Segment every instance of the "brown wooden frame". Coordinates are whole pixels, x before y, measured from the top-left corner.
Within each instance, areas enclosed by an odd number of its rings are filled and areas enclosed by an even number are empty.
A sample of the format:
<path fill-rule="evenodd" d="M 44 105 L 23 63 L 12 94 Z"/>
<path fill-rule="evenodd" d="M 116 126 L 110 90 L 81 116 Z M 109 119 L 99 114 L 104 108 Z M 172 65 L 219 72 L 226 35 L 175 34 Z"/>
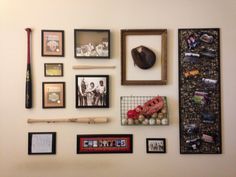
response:
<path fill-rule="evenodd" d="M 122 29 L 121 32 L 121 84 L 124 85 L 166 85 L 167 83 L 167 29 Z M 127 63 L 126 52 L 126 37 L 129 35 L 160 35 L 161 37 L 161 79 L 159 80 L 127 80 L 126 73 L 127 75 L 126 68 Z"/>

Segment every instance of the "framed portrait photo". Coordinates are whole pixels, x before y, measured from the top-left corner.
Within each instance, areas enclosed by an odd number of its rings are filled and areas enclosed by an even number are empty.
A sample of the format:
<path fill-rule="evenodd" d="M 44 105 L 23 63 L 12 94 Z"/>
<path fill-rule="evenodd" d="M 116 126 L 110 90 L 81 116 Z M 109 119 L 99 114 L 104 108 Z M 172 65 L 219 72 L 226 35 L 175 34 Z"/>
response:
<path fill-rule="evenodd" d="M 64 31 L 62 30 L 43 30 L 41 31 L 42 39 L 42 56 L 55 57 L 63 57 L 64 55 Z"/>
<path fill-rule="evenodd" d="M 44 82 L 42 83 L 43 99 L 43 108 L 65 108 L 65 82 Z"/>
<path fill-rule="evenodd" d="M 31 155 L 49 154 L 56 154 L 56 132 L 29 132 L 28 135 L 28 154 Z"/>
<path fill-rule="evenodd" d="M 109 76 L 107 75 L 76 75 L 76 108 L 108 108 L 109 106 Z"/>
<path fill-rule="evenodd" d="M 94 135 L 91 134 L 87 135 L 77 135 L 77 154 L 106 153 L 132 153 L 133 151 L 133 135 L 131 134 L 96 134 Z"/>
<path fill-rule="evenodd" d="M 44 66 L 44 76 L 47 77 L 62 77 L 63 75 L 63 63 L 45 63 Z"/>
<path fill-rule="evenodd" d="M 74 46 L 75 58 L 110 58 L 110 30 L 104 30 L 98 29 L 100 30 L 92 29 L 75 29 L 74 32 Z"/>
<path fill-rule="evenodd" d="M 122 29 L 121 32 L 121 84 L 124 85 L 165 85 L 167 82 L 167 29 Z"/>
<path fill-rule="evenodd" d="M 146 141 L 146 152 L 149 153 L 166 153 L 166 142 L 165 138 L 147 138 Z"/>

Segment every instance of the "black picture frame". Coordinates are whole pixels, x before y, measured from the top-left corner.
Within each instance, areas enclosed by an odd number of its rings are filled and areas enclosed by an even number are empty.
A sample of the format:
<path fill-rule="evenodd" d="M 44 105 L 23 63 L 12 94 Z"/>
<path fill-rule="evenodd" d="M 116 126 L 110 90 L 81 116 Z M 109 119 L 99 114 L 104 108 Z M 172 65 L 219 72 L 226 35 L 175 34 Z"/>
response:
<path fill-rule="evenodd" d="M 28 135 L 28 154 L 31 155 L 52 155 L 56 154 L 56 132 L 29 132 Z"/>
<path fill-rule="evenodd" d="M 166 139 L 164 138 L 146 138 L 146 153 L 166 153 Z"/>
<path fill-rule="evenodd" d="M 44 57 L 64 57 L 64 31 L 62 30 L 41 30 L 41 55 Z"/>
<path fill-rule="evenodd" d="M 221 121 L 221 95 L 220 72 L 220 28 L 186 28 L 178 30 L 179 58 L 179 106 L 179 114 L 180 146 L 180 154 L 222 154 Z"/>
<path fill-rule="evenodd" d="M 63 63 L 44 63 L 44 76 L 47 77 L 62 77 L 64 74 Z"/>
<path fill-rule="evenodd" d="M 76 108 L 109 108 L 109 76 L 107 75 L 77 75 L 75 76 L 76 90 L 75 94 L 76 98 Z"/>
<path fill-rule="evenodd" d="M 95 135 L 89 134 L 84 134 L 82 135 L 77 135 L 77 154 L 87 154 L 116 153 L 133 153 L 133 135 L 131 134 L 93 134 Z"/>
<path fill-rule="evenodd" d="M 102 59 L 109 59 L 110 57 L 110 30 L 106 29 L 74 29 L 74 57 L 77 58 L 82 58 L 87 59 L 91 58 Z"/>
<path fill-rule="evenodd" d="M 121 32 L 121 85 L 167 85 L 167 29 L 122 29 Z M 140 69 L 140 67 L 137 67 L 137 64 L 134 64 L 134 60 L 132 55 L 132 51 L 136 48 L 139 54 L 140 52 L 139 58 L 142 54 L 142 56 L 150 56 L 150 54 L 143 54 L 144 47 L 151 50 L 157 58 L 152 67 L 147 69 Z M 138 77 L 141 75 L 142 77 Z"/>
<path fill-rule="evenodd" d="M 43 82 L 42 85 L 42 107 L 45 108 L 65 108 L 65 82 Z"/>

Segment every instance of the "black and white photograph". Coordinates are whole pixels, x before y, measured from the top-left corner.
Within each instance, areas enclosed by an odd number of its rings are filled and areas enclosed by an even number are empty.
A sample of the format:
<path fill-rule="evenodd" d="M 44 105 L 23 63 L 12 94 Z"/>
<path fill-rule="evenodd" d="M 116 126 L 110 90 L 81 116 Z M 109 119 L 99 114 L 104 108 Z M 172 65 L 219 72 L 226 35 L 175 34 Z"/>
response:
<path fill-rule="evenodd" d="M 103 30 L 83 29 L 75 29 L 74 32 L 74 42 L 75 58 L 110 58 L 110 30 Z"/>
<path fill-rule="evenodd" d="M 146 141 L 146 147 L 147 153 L 166 153 L 166 142 L 165 138 L 147 138 Z"/>
<path fill-rule="evenodd" d="M 76 108 L 108 108 L 109 106 L 109 76 L 107 75 L 76 75 Z"/>

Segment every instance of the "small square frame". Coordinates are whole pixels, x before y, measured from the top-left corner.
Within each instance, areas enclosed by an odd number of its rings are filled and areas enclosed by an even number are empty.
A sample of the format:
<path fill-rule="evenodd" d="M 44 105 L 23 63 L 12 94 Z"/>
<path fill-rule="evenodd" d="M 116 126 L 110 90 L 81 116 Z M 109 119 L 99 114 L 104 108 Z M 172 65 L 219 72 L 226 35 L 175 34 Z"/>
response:
<path fill-rule="evenodd" d="M 28 154 L 31 155 L 41 155 L 46 154 L 51 155 L 56 154 L 56 132 L 29 132 L 28 135 Z"/>
<path fill-rule="evenodd" d="M 166 153 L 166 139 L 164 138 L 147 138 L 146 141 L 146 152 L 149 153 Z"/>
<path fill-rule="evenodd" d="M 41 31 L 42 43 L 42 47 L 41 52 L 42 56 L 47 57 L 64 57 L 64 31 L 62 30 L 43 30 Z"/>
<path fill-rule="evenodd" d="M 43 108 L 65 108 L 65 82 L 43 82 L 42 85 L 42 100 L 43 100 L 42 104 Z"/>
<path fill-rule="evenodd" d="M 167 29 L 122 29 L 121 32 L 121 84 L 124 85 L 165 85 L 167 82 Z M 151 68 L 147 69 L 140 69 L 139 67 L 135 66 L 131 54 L 131 50 L 139 46 L 139 47 L 143 46 L 150 49 L 154 52 L 157 57 L 155 64 Z"/>
<path fill-rule="evenodd" d="M 104 58 L 105 59 L 109 59 L 110 57 L 110 30 L 104 29 L 75 29 L 74 32 L 74 57 L 77 58 L 87 58 L 85 59 L 91 58 L 95 58 L 100 59 Z"/>
<path fill-rule="evenodd" d="M 45 63 L 44 66 L 44 76 L 47 77 L 62 77 L 63 75 L 63 63 Z"/>
<path fill-rule="evenodd" d="M 96 153 L 94 154 L 103 153 L 133 153 L 133 135 L 131 134 L 99 134 L 91 135 L 93 134 L 88 134 L 86 135 L 77 135 L 77 154 L 87 154 Z"/>
<path fill-rule="evenodd" d="M 76 108 L 109 108 L 109 76 L 107 75 L 77 75 L 75 76 L 76 82 Z M 101 88 L 100 82 L 103 81 L 103 85 Z M 90 87 L 93 82 L 93 88 Z M 104 93 L 99 93 L 102 92 Z"/>

